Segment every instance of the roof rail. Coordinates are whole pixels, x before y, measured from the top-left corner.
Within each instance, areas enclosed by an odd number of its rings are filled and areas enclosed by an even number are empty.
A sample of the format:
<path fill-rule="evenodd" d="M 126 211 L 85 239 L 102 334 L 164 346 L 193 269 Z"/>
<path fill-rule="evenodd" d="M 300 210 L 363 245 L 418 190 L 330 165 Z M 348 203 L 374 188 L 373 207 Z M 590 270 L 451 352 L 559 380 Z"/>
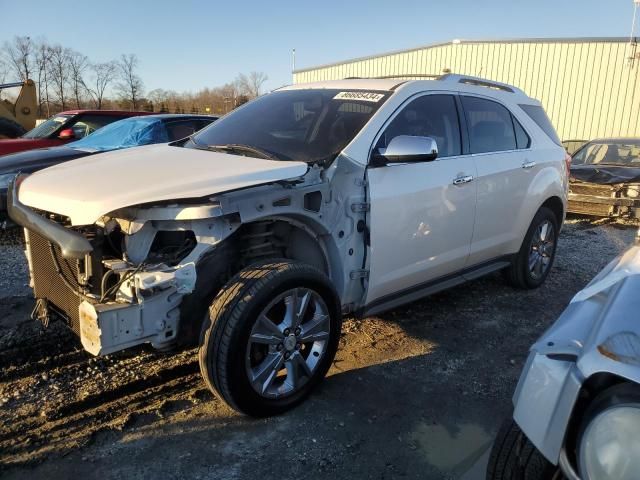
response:
<path fill-rule="evenodd" d="M 397 74 L 380 76 L 362 77 L 357 76 L 345 77 L 344 80 L 359 79 L 394 79 L 398 78 L 401 79 L 409 77 L 414 78 L 424 78 L 437 80 L 443 75 L 439 74 L 423 74 L 408 73 L 404 74 Z"/>
<path fill-rule="evenodd" d="M 445 81 L 451 83 L 458 83 L 489 88 L 506 92 L 513 93 L 524 94 L 524 92 L 516 87 L 502 83 L 477 77 L 455 74 L 446 74 L 439 77 L 438 80 Z"/>

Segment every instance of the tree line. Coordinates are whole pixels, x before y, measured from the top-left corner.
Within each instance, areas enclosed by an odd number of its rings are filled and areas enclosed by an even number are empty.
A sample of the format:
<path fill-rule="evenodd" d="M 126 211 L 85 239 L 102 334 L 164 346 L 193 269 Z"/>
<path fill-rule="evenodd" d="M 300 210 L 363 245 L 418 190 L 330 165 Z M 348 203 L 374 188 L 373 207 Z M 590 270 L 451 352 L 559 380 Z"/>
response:
<path fill-rule="evenodd" d="M 15 36 L 13 40 L 4 42 L 0 51 L 0 83 L 33 79 L 37 85 L 39 117 L 43 118 L 68 109 L 116 109 L 170 113 L 200 113 L 223 114 L 261 94 L 263 85 L 268 78 L 266 74 L 254 71 L 248 74 L 238 74 L 235 79 L 221 86 L 203 89 L 194 93 L 157 89 L 147 92 L 143 81 L 139 74 L 140 59 L 134 54 L 122 54 L 119 58 L 103 62 L 95 62 L 81 52 L 58 44 L 51 44 L 44 39 L 34 40 L 27 36 Z M 0 99 L 4 93 L 0 89 Z"/>

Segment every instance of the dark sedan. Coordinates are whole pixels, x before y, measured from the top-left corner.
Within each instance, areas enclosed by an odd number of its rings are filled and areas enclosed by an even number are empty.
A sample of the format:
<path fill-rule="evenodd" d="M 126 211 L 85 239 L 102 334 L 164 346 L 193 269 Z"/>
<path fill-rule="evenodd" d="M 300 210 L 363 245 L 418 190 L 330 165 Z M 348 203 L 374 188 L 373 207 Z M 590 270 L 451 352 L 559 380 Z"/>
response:
<path fill-rule="evenodd" d="M 569 190 L 568 212 L 605 217 L 640 218 L 640 138 L 617 138 L 615 139 L 601 139 L 590 141 L 575 152 L 572 163 Z"/>
<path fill-rule="evenodd" d="M 62 146 L 33 150 L 7 155 L 0 157 L 0 222 L 6 221 L 6 204 L 7 186 L 17 173 L 31 173 L 60 163 L 98 153 L 132 147 L 174 141 L 188 136 L 210 124 L 217 117 L 200 115 L 159 114 L 140 117 L 133 117 L 115 122 L 78 141 Z"/>

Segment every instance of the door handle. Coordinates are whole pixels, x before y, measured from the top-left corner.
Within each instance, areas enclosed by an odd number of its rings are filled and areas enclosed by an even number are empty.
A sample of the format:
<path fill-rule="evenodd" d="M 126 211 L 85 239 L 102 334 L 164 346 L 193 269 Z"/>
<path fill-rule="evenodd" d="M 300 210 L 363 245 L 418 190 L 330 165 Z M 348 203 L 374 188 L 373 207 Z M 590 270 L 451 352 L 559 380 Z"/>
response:
<path fill-rule="evenodd" d="M 473 176 L 469 175 L 467 176 L 460 176 L 454 179 L 453 181 L 453 185 L 460 185 L 465 184 L 471 182 L 474 178 Z"/>
<path fill-rule="evenodd" d="M 533 168 L 536 164 L 536 162 L 534 161 L 526 161 L 522 164 L 522 168 L 525 169 L 529 169 Z"/>

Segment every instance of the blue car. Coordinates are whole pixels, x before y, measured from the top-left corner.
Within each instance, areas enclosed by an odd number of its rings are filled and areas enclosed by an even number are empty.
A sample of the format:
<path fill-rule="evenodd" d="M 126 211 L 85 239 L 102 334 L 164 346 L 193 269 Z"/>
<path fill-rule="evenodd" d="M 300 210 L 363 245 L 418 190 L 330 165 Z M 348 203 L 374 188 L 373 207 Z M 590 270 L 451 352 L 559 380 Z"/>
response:
<path fill-rule="evenodd" d="M 7 186 L 17 173 L 31 173 L 60 163 L 103 152 L 138 146 L 169 142 L 185 138 L 213 122 L 218 117 L 201 115 L 177 114 L 160 114 L 154 115 L 127 118 L 110 124 L 82 139 L 62 146 L 33 150 L 7 155 L 0 157 L 0 222 L 5 222 L 7 218 L 6 209 Z"/>

